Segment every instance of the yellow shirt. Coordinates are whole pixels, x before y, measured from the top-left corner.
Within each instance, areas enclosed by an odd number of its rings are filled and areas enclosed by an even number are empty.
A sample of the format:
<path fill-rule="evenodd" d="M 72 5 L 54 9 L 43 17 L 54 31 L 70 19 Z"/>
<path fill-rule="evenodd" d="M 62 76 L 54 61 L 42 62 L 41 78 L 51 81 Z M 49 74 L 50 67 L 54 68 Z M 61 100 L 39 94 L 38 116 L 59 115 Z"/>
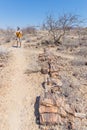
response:
<path fill-rule="evenodd" d="M 19 38 L 23 37 L 22 36 L 22 32 L 20 31 L 16 31 L 16 36 Z"/>

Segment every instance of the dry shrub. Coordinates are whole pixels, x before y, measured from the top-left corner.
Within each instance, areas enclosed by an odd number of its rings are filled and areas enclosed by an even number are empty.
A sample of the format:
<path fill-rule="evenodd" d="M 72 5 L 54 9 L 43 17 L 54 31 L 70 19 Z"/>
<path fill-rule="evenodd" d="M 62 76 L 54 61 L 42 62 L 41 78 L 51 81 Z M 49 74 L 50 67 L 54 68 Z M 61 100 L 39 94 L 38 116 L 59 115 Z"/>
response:
<path fill-rule="evenodd" d="M 0 62 L 6 62 L 8 58 L 9 52 L 7 49 L 0 47 Z"/>
<path fill-rule="evenodd" d="M 24 35 L 25 34 L 35 34 L 36 33 L 36 29 L 33 27 L 27 27 L 22 29 Z"/>
<path fill-rule="evenodd" d="M 0 30 L 1 35 L 1 39 L 0 42 L 3 43 L 9 43 L 12 39 L 13 41 L 14 35 L 14 29 L 8 28 L 5 30 L 6 29 Z"/>
<path fill-rule="evenodd" d="M 8 43 L 12 40 L 10 38 L 6 38 L 5 42 Z"/>

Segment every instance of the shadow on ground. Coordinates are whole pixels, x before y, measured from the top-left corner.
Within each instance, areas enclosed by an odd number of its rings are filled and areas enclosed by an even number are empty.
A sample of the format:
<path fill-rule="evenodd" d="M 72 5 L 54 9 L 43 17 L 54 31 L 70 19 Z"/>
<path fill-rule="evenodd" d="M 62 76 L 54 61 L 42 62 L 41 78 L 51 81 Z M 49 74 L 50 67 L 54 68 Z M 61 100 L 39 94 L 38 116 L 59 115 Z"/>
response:
<path fill-rule="evenodd" d="M 34 111 L 35 109 L 34 113 L 36 118 L 36 123 L 39 124 L 40 124 L 39 115 L 39 106 L 40 96 L 37 96 L 36 99 L 35 105 L 34 106 Z"/>

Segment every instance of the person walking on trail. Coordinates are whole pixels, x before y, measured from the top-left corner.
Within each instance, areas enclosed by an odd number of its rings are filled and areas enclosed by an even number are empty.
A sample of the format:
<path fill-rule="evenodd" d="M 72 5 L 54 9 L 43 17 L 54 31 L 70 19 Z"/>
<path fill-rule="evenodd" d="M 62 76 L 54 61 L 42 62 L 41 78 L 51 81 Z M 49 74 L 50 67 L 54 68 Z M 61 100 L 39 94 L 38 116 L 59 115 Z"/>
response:
<path fill-rule="evenodd" d="M 19 43 L 21 48 L 21 39 L 23 35 L 21 30 L 18 26 L 17 29 L 16 33 L 17 43 L 17 48 Z"/>

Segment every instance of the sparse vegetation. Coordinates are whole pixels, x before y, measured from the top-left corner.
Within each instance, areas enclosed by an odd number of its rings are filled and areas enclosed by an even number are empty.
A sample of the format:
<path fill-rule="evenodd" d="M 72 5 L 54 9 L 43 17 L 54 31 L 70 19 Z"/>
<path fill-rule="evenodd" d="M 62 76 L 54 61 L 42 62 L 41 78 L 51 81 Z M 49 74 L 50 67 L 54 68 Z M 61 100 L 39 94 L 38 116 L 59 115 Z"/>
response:
<path fill-rule="evenodd" d="M 29 34 L 35 34 L 36 32 L 36 28 L 31 26 L 30 27 L 26 27 L 22 29 L 24 35 Z"/>
<path fill-rule="evenodd" d="M 8 51 L 8 50 L 2 47 L 0 47 L 0 56 L 1 58 L 7 56 L 9 52 Z"/>
<path fill-rule="evenodd" d="M 7 65 L 8 57 L 9 59 L 9 54 L 8 50 L 4 49 L 6 48 L 0 47 L 0 65 L 1 71 L 3 67 Z"/>

